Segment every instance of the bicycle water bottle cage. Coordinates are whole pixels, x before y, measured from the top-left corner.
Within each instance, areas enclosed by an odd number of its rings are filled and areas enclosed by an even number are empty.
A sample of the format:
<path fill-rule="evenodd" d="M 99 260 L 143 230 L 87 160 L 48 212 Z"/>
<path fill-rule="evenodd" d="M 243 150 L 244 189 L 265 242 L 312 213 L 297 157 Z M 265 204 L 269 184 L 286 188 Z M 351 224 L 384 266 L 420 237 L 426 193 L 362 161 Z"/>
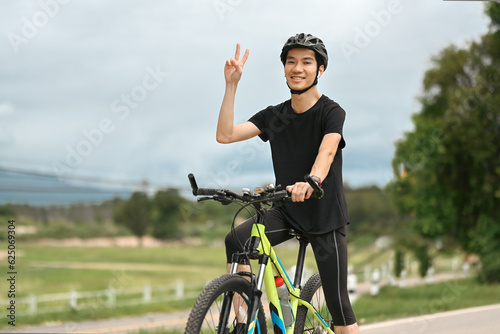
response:
<path fill-rule="evenodd" d="M 258 259 L 259 255 L 259 252 L 257 248 L 259 247 L 260 243 L 260 238 L 255 236 L 250 237 L 245 244 L 245 251 L 250 259 Z"/>

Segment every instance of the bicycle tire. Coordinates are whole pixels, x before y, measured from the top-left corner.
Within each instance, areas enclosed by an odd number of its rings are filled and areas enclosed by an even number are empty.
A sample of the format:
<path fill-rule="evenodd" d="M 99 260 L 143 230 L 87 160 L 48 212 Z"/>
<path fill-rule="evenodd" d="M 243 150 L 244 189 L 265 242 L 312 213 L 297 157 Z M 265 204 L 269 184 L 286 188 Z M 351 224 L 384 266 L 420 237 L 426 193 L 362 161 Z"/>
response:
<path fill-rule="evenodd" d="M 185 334 L 207 334 L 211 333 L 230 334 L 237 334 L 246 333 L 246 329 L 240 326 L 236 327 L 238 319 L 234 311 L 234 305 L 229 306 L 230 312 L 229 318 L 227 324 L 223 330 L 218 330 L 219 324 L 219 315 L 224 302 L 224 296 L 233 293 L 242 297 L 243 302 L 239 309 L 242 315 L 248 306 L 251 293 L 251 288 L 248 280 L 237 274 L 225 274 L 211 281 L 203 290 L 197 299 L 190 313 L 185 330 Z M 259 334 L 267 334 L 267 330 L 266 317 L 261 303 L 259 303 L 259 310 L 257 318 L 257 324 L 254 333 Z M 246 322 L 244 315 L 239 320 Z M 231 302 L 235 299 L 230 298 Z"/>
<path fill-rule="evenodd" d="M 319 273 L 316 273 L 309 278 L 301 292 L 300 297 L 311 304 L 321 316 L 329 327 L 330 326 L 332 319 L 324 298 L 321 279 Z M 325 331 L 320 322 L 305 306 L 299 306 L 297 311 L 294 334 L 298 334 L 309 333 L 309 334 L 324 333 Z"/>

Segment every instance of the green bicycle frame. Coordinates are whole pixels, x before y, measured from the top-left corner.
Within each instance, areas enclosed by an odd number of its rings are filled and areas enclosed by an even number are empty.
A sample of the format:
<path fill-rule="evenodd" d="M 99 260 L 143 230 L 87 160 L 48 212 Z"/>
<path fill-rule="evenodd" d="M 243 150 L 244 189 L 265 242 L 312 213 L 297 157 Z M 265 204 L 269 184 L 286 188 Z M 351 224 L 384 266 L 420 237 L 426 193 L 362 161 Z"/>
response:
<path fill-rule="evenodd" d="M 270 259 L 278 275 L 282 277 L 290 294 L 290 303 L 295 317 L 299 306 L 305 306 L 321 323 L 328 334 L 334 334 L 325 321 L 314 308 L 310 303 L 299 298 L 300 294 L 300 288 L 294 286 L 278 258 L 265 233 L 265 226 L 260 223 L 255 223 L 252 228 L 252 232 L 251 236 L 260 239 L 257 249 L 260 256 Z M 274 278 L 273 266 L 268 266 L 267 260 L 262 263 L 259 260 L 259 269 L 257 277 L 257 290 L 261 290 L 263 281 L 266 289 L 274 332 L 276 334 L 294 334 L 295 319 L 292 325 L 286 328 L 283 319 L 283 315 Z M 256 312 L 248 327 L 248 334 L 253 334 L 256 324 L 257 315 Z M 257 313 L 259 311 L 254 307 Z"/>

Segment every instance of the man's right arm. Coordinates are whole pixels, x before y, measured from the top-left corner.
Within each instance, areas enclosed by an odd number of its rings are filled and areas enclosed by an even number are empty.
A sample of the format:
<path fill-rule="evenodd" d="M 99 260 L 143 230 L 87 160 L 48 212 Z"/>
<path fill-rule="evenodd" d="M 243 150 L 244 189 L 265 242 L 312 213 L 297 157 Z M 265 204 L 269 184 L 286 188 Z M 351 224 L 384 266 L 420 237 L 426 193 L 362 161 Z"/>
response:
<path fill-rule="evenodd" d="M 241 61 L 239 60 L 240 50 L 240 44 L 237 44 L 235 56 L 227 61 L 225 65 L 224 71 L 226 83 L 226 88 L 219 115 L 216 136 L 217 142 L 226 144 L 249 139 L 258 135 L 262 132 L 257 127 L 257 126 L 250 122 L 234 125 L 234 105 L 237 86 L 242 74 L 243 67 L 249 55 L 249 50 L 247 49 Z"/>
<path fill-rule="evenodd" d="M 236 90 L 236 86 L 226 85 L 226 90 L 219 114 L 216 137 L 217 142 L 225 144 L 246 140 L 259 135 L 261 132 L 256 125 L 248 121 L 240 124 L 234 125 L 234 103 Z"/>

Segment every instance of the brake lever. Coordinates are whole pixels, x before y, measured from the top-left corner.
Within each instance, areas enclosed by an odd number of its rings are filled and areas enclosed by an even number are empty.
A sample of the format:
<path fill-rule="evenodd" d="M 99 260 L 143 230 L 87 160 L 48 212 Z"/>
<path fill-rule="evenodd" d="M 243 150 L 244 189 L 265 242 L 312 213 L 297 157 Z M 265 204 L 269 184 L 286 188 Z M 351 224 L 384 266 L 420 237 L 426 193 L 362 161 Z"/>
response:
<path fill-rule="evenodd" d="M 222 194 L 220 195 L 215 195 L 213 196 L 213 200 L 217 201 L 223 205 L 227 205 L 232 203 L 233 201 L 232 199 L 227 196 L 227 194 L 222 195 Z"/>

